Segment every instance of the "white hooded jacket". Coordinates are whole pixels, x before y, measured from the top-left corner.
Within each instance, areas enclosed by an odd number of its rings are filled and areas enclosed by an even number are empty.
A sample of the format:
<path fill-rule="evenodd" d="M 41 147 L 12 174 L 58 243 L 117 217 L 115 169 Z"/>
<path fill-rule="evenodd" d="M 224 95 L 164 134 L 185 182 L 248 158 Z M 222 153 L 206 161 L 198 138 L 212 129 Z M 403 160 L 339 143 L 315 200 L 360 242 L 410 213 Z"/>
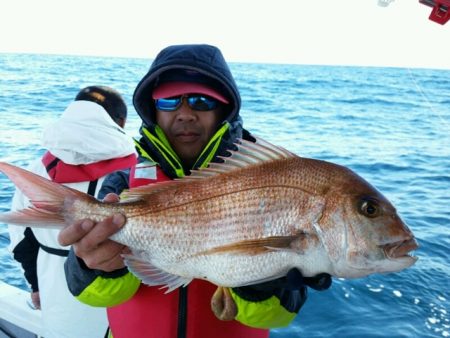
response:
<path fill-rule="evenodd" d="M 127 135 L 121 127 L 117 125 L 100 105 L 87 101 L 73 101 L 57 121 L 46 128 L 44 132 L 42 145 L 55 156 L 65 163 L 75 165 L 90 164 L 135 154 L 134 142 L 131 137 Z M 91 307 L 76 300 L 67 288 L 64 270 L 65 257 L 52 254 L 40 249 L 37 260 L 37 272 L 43 324 L 47 331 L 46 338 L 80 337 L 93 338 L 104 337 L 108 326 L 105 309 Z M 58 230 L 47 230 L 34 228 L 33 232 L 39 243 L 48 247 L 58 249 L 69 249 L 60 246 L 57 240 Z M 24 228 L 10 225 L 9 229 L 11 241 L 10 248 L 11 252 L 24 238 Z M 20 191 L 16 190 L 12 204 L 12 210 L 22 209 L 29 206 L 29 201 Z M 47 171 L 41 160 L 37 159 L 27 169 L 44 177 L 49 178 Z M 86 192 L 90 182 L 81 182 L 64 184 L 75 189 Z M 104 177 L 98 178 L 96 197 Z"/>

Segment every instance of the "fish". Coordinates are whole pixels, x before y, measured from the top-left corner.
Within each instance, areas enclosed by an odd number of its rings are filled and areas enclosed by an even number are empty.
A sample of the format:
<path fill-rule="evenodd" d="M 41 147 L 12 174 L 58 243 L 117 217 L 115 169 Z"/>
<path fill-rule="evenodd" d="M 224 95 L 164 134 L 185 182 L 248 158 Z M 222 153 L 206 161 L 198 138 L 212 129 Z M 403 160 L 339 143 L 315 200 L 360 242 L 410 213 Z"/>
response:
<path fill-rule="evenodd" d="M 0 222 L 26 226 L 63 228 L 75 221 L 88 218 L 94 221 L 100 221 L 115 213 L 122 213 L 126 218 L 126 225 L 110 238 L 129 247 L 132 253 L 123 256 L 128 269 L 148 285 L 164 287 L 169 292 L 196 279 L 206 280 L 220 287 L 238 287 L 265 282 L 285 276 L 290 269 L 297 267 L 306 278 L 323 272 L 341 278 L 360 278 L 376 273 L 398 272 L 413 265 L 418 258 L 411 254 L 419 247 L 414 235 L 399 216 L 394 206 L 375 188 L 355 172 L 344 166 L 321 160 L 302 157 L 259 138 L 255 143 L 239 139 L 229 157 L 221 157 L 223 163 L 211 163 L 208 168 L 193 170 L 190 176 L 175 180 L 130 189 L 122 194 L 120 203 L 104 203 L 84 193 L 53 182 L 20 168 L 4 162 L 0 163 L 0 170 L 29 198 L 32 205 L 26 209 L 0 214 Z"/>

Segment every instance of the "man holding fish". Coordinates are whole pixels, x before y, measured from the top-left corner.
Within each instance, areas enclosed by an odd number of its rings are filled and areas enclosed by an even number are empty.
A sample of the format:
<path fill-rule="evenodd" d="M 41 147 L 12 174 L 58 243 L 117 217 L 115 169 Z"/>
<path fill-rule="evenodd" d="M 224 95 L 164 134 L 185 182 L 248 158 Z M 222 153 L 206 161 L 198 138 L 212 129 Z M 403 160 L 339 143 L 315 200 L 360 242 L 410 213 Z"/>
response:
<path fill-rule="evenodd" d="M 236 321 L 219 321 L 211 310 L 211 299 L 217 287 L 209 282 L 198 280 L 167 294 L 158 287 L 150 287 L 143 284 L 126 269 L 121 256 L 123 245 L 107 240 L 123 223 L 118 215 L 96 225 L 89 221 L 67 228 L 59 238 L 66 244 L 74 243 L 76 254 L 95 270 L 90 270 L 72 254 L 67 264 L 68 281 L 75 295 L 82 301 L 96 305 L 108 306 L 108 316 L 113 337 L 177 337 L 176 333 L 181 337 L 268 337 L 268 328 L 289 325 L 306 299 L 306 288 L 297 269 L 291 272 L 292 285 L 279 281 L 253 288 L 251 286 L 224 290 L 238 307 Z M 242 120 L 239 115 L 240 96 L 232 75 L 220 51 L 213 46 L 201 45 L 170 46 L 159 54 L 153 63 L 149 72 L 138 85 L 134 95 L 134 104 L 143 121 L 141 132 L 142 137 L 136 145 L 143 161 L 131 170 L 129 177 L 119 173 L 106 180 L 103 191 L 120 193 L 126 188 L 178 178 L 190 173 L 191 169 L 207 167 L 211 160 L 216 161 L 218 156 L 226 156 L 227 152 L 239 138 L 255 141 L 253 137 L 242 127 Z M 332 279 L 325 277 L 325 285 L 329 285 Z M 221 288 L 217 296 L 219 300 L 223 299 Z M 99 284 L 104 291 L 98 294 Z M 95 296 L 90 290 L 96 290 Z"/>
<path fill-rule="evenodd" d="M 106 306 L 113 337 L 268 337 L 270 328 L 286 326 L 293 320 L 306 299 L 306 285 L 318 290 L 327 289 L 331 283 L 330 275 L 347 278 L 363 277 L 373 273 L 398 271 L 414 264 L 416 259 L 408 254 L 417 247 L 414 236 L 398 216 L 395 209 L 386 198 L 362 178 L 347 168 L 328 162 L 303 158 L 252 136 L 243 127 L 239 115 L 240 99 L 236 84 L 220 51 L 209 45 L 182 45 L 169 47 L 160 52 L 135 90 L 133 102 L 143 122 L 138 149 L 143 160 L 128 173 L 118 172 L 104 181 L 103 192 L 121 193 L 125 188 L 132 188 L 123 194 L 121 203 L 102 203 L 78 192 L 56 186 L 10 165 L 0 163 L 0 167 L 34 203 L 35 209 L 0 216 L 0 221 L 25 225 L 38 220 L 63 228 L 58 239 L 62 245 L 74 245 L 65 267 L 70 290 L 80 301 L 96 306 Z M 105 201 L 117 202 L 117 195 L 106 195 Z"/>

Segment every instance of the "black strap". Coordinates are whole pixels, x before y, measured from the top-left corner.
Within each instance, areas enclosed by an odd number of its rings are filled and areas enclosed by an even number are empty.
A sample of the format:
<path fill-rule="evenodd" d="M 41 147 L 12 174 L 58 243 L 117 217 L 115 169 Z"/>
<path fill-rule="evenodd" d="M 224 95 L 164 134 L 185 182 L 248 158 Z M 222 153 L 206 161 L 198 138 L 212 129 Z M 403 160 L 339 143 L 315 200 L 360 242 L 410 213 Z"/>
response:
<path fill-rule="evenodd" d="M 41 249 L 50 254 L 52 254 L 63 257 L 67 257 L 69 253 L 69 250 L 52 248 L 53 247 L 48 247 L 40 243 L 39 244 Z"/>
<path fill-rule="evenodd" d="M 56 157 L 46 166 L 46 170 L 49 174 L 50 170 L 52 170 L 55 166 L 56 168 L 57 163 L 61 160 L 60 159 Z"/>
<path fill-rule="evenodd" d="M 98 179 L 92 181 L 90 181 L 87 193 L 90 195 L 95 197 L 96 187 L 97 187 Z"/>
<path fill-rule="evenodd" d="M 188 286 L 183 286 L 178 288 L 179 296 L 178 317 L 178 324 L 177 333 L 178 331 L 177 337 L 180 338 L 186 338 L 187 318 L 187 306 L 188 300 L 187 302 L 188 292 Z"/>

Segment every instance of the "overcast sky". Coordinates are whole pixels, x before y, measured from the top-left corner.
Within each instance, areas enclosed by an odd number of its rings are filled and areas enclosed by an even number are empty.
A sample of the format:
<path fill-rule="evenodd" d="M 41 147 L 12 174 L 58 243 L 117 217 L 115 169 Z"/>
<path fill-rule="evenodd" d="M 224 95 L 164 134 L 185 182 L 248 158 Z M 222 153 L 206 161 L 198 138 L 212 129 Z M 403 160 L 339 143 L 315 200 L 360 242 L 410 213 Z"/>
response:
<path fill-rule="evenodd" d="M 41 53 L 137 57 L 154 58 L 159 50 L 170 44 L 187 43 L 209 43 L 220 47 L 228 61 L 311 64 L 333 64 L 445 68 L 450 70 L 450 22 L 443 26 L 428 20 L 431 8 L 421 4 L 416 0 L 395 0 L 387 7 L 378 7 L 378 0 L 220 0 L 125 0 L 1 0 L 0 5 L 0 52 Z"/>

